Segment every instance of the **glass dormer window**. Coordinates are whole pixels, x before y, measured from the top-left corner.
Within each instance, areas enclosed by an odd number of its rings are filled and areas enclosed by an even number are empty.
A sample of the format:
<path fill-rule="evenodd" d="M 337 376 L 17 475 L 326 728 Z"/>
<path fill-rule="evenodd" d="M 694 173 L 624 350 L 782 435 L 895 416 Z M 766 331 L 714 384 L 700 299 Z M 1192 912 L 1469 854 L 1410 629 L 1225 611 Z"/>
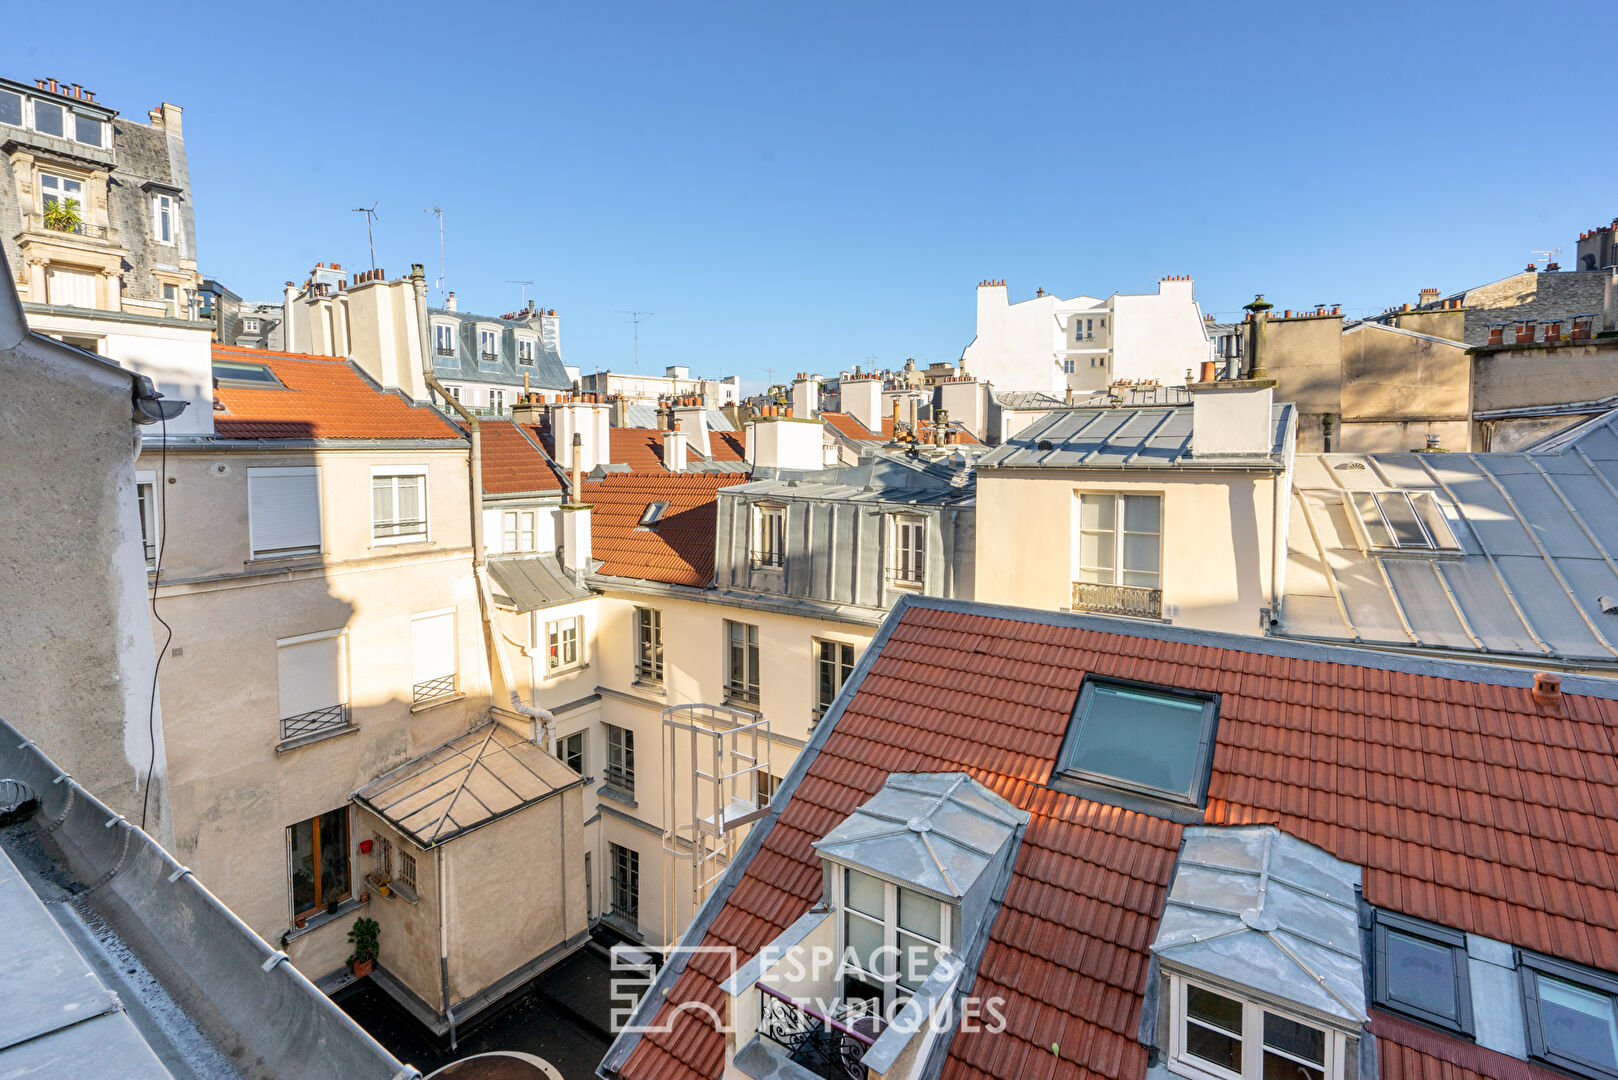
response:
<path fill-rule="evenodd" d="M 65 111 L 59 104 L 36 100 L 33 102 L 34 128 L 38 133 L 60 137 L 64 135 L 65 125 Z"/>
<path fill-rule="evenodd" d="M 23 99 L 21 95 L 8 91 L 0 90 L 0 124 L 16 127 L 23 127 Z"/>
<path fill-rule="evenodd" d="M 1459 551 L 1460 547 L 1431 493 L 1396 491 L 1355 491 L 1343 494 L 1366 551 L 1436 552 Z"/>
<path fill-rule="evenodd" d="M 1089 677 L 1082 685 L 1058 764 L 1061 778 L 1175 803 L 1200 806 L 1204 797 L 1218 711 L 1217 698 L 1212 695 Z"/>
<path fill-rule="evenodd" d="M 499 349 L 499 336 L 498 331 L 491 329 L 484 329 L 480 328 L 478 332 L 479 351 L 482 360 L 487 363 L 497 361 Z"/>
<path fill-rule="evenodd" d="M 901 1003 L 919 989 L 948 947 L 952 910 L 951 906 L 922 893 L 851 868 L 842 868 L 842 928 L 844 948 L 843 998 L 851 1000 L 865 1000 L 890 1017 L 896 1001 Z"/>

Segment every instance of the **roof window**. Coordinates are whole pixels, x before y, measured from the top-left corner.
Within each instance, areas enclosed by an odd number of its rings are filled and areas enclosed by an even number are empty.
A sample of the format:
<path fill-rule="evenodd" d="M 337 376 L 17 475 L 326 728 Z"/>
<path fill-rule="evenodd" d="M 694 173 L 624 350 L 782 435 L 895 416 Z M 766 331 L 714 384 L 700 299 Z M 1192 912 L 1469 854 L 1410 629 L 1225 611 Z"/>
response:
<path fill-rule="evenodd" d="M 263 389 L 284 389 L 285 385 L 281 381 L 268 366 L 263 364 L 223 361 L 215 361 L 212 366 L 215 386 L 239 387 Z"/>
<path fill-rule="evenodd" d="M 1377 1005 L 1461 1034 L 1473 1034 L 1470 983 L 1464 933 L 1381 910 L 1374 915 L 1373 934 L 1374 1000 Z"/>
<path fill-rule="evenodd" d="M 1083 789 L 1075 793 L 1118 803 L 1113 793 L 1198 808 L 1204 801 L 1218 711 L 1218 696 L 1090 676 L 1084 679 L 1058 761 L 1059 778 Z M 1151 812 L 1152 807 L 1133 805 L 1127 798 L 1124 805 Z"/>
<path fill-rule="evenodd" d="M 1522 952 L 1519 970 L 1522 982 L 1530 1056 L 1582 1076 L 1606 1080 L 1618 1076 L 1618 980 L 1604 974 L 1547 957 Z"/>
<path fill-rule="evenodd" d="M 650 527 L 659 523 L 670 504 L 666 501 L 658 501 L 649 504 L 639 519 L 639 526 Z"/>
<path fill-rule="evenodd" d="M 1458 552 L 1460 547 L 1431 494 L 1426 492 L 1388 490 L 1344 492 L 1344 500 L 1366 552 L 1410 552 L 1415 551 Z"/>

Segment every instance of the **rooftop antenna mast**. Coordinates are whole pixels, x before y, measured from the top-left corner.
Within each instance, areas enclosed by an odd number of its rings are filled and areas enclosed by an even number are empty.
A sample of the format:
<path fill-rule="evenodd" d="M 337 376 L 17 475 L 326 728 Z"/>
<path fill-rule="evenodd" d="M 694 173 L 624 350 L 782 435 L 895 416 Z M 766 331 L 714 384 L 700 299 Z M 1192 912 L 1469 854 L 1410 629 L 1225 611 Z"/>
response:
<path fill-rule="evenodd" d="M 521 306 L 518 310 L 526 310 L 527 306 L 526 293 L 526 289 L 534 284 L 533 280 L 506 279 L 506 283 L 517 284 L 521 287 Z"/>
<path fill-rule="evenodd" d="M 638 327 L 640 322 L 651 317 L 655 314 L 651 312 L 633 311 L 618 309 L 618 313 L 629 315 L 634 325 L 634 373 L 638 375 Z"/>
<path fill-rule="evenodd" d="M 1535 250 L 1530 253 L 1536 257 L 1536 261 L 1542 261 L 1548 265 L 1557 263 L 1560 255 L 1561 248 L 1545 250 Z"/>
<path fill-rule="evenodd" d="M 442 301 L 444 292 L 445 272 L 445 254 L 443 216 L 441 208 L 436 205 L 423 211 L 437 215 L 440 238 L 440 273 L 437 280 L 437 287 Z"/>
<path fill-rule="evenodd" d="M 373 206 L 369 208 L 360 207 L 353 208 L 352 212 L 359 212 L 367 215 L 367 223 L 368 241 L 370 250 L 371 270 L 376 270 L 376 264 L 374 250 L 374 241 L 373 222 L 377 215 L 376 210 L 377 203 L 373 202 Z"/>

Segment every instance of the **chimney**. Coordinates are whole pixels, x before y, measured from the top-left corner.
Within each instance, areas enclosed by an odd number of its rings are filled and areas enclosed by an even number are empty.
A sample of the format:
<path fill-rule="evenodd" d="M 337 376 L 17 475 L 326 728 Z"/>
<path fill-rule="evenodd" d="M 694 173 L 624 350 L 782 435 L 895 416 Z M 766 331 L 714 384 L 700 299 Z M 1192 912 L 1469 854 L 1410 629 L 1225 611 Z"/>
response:
<path fill-rule="evenodd" d="M 557 402 L 550 410 L 553 444 L 561 453 L 566 447 L 579 446 L 579 464 L 586 473 L 607 462 L 610 456 L 610 427 L 608 406 L 592 401 L 575 399 Z"/>
<path fill-rule="evenodd" d="M 562 555 L 564 567 L 575 575 L 582 575 L 591 571 L 591 506 L 582 501 L 582 482 L 584 439 L 581 433 L 575 432 L 571 440 L 572 454 L 572 483 L 569 502 L 562 506 Z"/>
<path fill-rule="evenodd" d="M 511 407 L 511 418 L 514 423 L 528 425 L 539 425 L 544 422 L 547 410 L 543 402 L 524 395 Z"/>
<path fill-rule="evenodd" d="M 687 447 L 684 432 L 677 429 L 662 432 L 663 456 L 663 464 L 670 472 L 685 472 L 687 465 Z"/>
<path fill-rule="evenodd" d="M 1257 294 L 1254 301 L 1244 306 L 1244 310 L 1248 312 L 1248 320 L 1250 342 L 1248 350 L 1249 358 L 1248 379 L 1262 380 L 1268 378 L 1266 364 L 1267 358 L 1264 354 L 1264 341 L 1267 331 L 1268 312 L 1274 307 L 1264 299 L 1263 294 Z"/>
<path fill-rule="evenodd" d="M 1424 288 L 1420 290 L 1418 304 L 1424 306 L 1436 302 L 1439 296 L 1439 290 L 1435 288 Z"/>
<path fill-rule="evenodd" d="M 183 109 L 179 106 L 164 101 L 158 108 L 162 118 L 161 126 L 171 135 L 183 137 L 182 132 L 182 117 Z"/>
<path fill-rule="evenodd" d="M 934 443 L 939 446 L 945 445 L 946 441 L 950 414 L 946 408 L 940 408 L 935 411 L 933 423 L 933 429 Z"/>
<path fill-rule="evenodd" d="M 458 311 L 458 305 L 454 291 L 450 291 L 445 300 L 445 310 L 452 312 Z"/>
<path fill-rule="evenodd" d="M 1192 457 L 1267 456 L 1272 453 L 1274 424 L 1272 409 L 1274 383 L 1271 379 L 1243 379 L 1191 384 L 1193 418 L 1191 449 Z"/>
<path fill-rule="evenodd" d="M 824 468 L 824 429 L 822 421 L 800 419 L 784 415 L 782 410 L 769 408 L 765 414 L 748 424 L 746 446 L 748 460 L 754 467 L 809 471 Z"/>
<path fill-rule="evenodd" d="M 879 379 L 856 376 L 841 380 L 840 386 L 843 411 L 858 421 L 873 433 L 880 433 L 882 414 L 882 385 Z"/>
<path fill-rule="evenodd" d="M 672 409 L 671 425 L 684 433 L 688 441 L 689 449 L 706 458 L 712 457 L 706 407 L 699 404 L 678 405 Z M 692 398 L 682 398 L 683 402 L 697 400 Z"/>
<path fill-rule="evenodd" d="M 1562 696 L 1561 687 L 1561 676 L 1555 673 L 1545 672 L 1535 673 L 1532 694 L 1534 701 L 1541 705 L 1554 707 L 1560 704 Z"/>
<path fill-rule="evenodd" d="M 803 418 L 812 418 L 820 411 L 820 376 L 800 372 L 792 387 L 791 398 L 794 415 Z"/>

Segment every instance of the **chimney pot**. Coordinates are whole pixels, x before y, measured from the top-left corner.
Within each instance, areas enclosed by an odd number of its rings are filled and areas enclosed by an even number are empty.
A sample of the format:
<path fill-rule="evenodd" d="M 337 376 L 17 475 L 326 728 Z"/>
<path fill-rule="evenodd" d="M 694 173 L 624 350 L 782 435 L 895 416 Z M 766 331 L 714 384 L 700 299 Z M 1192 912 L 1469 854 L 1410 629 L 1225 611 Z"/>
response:
<path fill-rule="evenodd" d="M 1555 673 L 1547 672 L 1540 672 L 1535 674 L 1532 694 L 1535 701 L 1541 705 L 1554 706 L 1559 704 L 1561 700 L 1561 676 Z"/>
<path fill-rule="evenodd" d="M 48 80 L 50 92 L 54 93 L 58 92 L 58 81 L 54 78 L 49 78 Z"/>

